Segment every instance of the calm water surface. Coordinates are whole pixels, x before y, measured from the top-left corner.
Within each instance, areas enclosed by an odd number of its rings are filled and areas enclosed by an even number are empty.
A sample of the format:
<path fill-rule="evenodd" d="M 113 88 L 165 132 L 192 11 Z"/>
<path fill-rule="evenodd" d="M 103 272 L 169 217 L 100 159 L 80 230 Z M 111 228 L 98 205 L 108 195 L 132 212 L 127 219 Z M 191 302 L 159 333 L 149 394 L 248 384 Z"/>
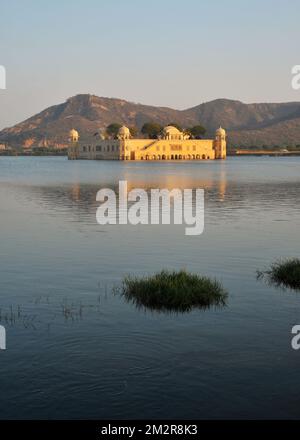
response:
<path fill-rule="evenodd" d="M 7 331 L 7 351 L 0 351 L 0 418 L 287 418 L 300 418 L 300 353 L 291 349 L 291 326 L 300 323 L 300 294 L 279 290 L 256 281 L 255 269 L 262 269 L 277 257 L 300 256 L 300 158 L 231 158 L 224 162 L 164 163 L 137 163 L 69 161 L 65 158 L 33 158 L 0 158 L 0 318 Z M 96 223 L 96 192 L 103 187 L 115 188 L 121 179 L 126 179 L 131 187 L 205 188 L 205 233 L 195 237 L 185 236 L 183 226 L 101 226 Z M 227 309 L 198 311 L 182 315 L 151 313 L 136 309 L 110 291 L 128 272 L 140 275 L 163 269 L 183 269 L 218 277 L 230 293 Z"/>

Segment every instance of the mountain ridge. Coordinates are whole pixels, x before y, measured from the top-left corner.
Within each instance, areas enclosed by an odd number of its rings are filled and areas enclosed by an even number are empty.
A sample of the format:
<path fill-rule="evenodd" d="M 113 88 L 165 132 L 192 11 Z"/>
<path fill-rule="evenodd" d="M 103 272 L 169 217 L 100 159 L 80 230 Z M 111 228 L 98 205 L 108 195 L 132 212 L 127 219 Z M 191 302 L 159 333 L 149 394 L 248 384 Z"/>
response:
<path fill-rule="evenodd" d="M 228 144 L 235 147 L 244 146 L 248 147 L 259 146 L 292 146 L 300 144 L 300 102 L 272 103 L 256 103 L 246 104 L 241 101 L 223 98 L 214 99 L 184 110 L 178 110 L 167 107 L 154 106 L 136 103 L 117 98 L 100 97 L 89 94 L 79 94 L 68 98 L 65 102 L 51 106 L 19 123 L 0 131 L 0 142 L 6 142 L 15 147 L 27 146 L 58 145 L 66 145 L 68 141 L 68 133 L 71 128 L 76 128 L 83 139 L 98 130 L 103 129 L 112 122 L 116 122 L 130 126 L 136 125 L 140 130 L 145 122 L 153 121 L 165 125 L 171 122 L 187 127 L 198 124 L 204 125 L 207 129 L 207 136 L 212 136 L 216 128 L 221 125 L 228 131 Z"/>

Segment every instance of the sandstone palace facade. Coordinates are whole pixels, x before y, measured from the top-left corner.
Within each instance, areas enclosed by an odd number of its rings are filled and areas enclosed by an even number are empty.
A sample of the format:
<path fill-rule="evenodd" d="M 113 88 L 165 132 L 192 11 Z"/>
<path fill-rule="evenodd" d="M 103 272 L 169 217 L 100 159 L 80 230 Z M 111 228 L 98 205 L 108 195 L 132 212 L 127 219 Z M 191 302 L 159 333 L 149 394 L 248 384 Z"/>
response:
<path fill-rule="evenodd" d="M 119 131 L 116 139 L 103 139 L 97 134 L 93 136 L 90 140 L 85 141 L 79 140 L 79 135 L 77 131 L 73 129 L 70 132 L 70 145 L 68 151 L 68 159 L 106 160 L 147 161 L 168 160 L 203 160 L 226 159 L 226 131 L 221 127 L 216 130 L 215 139 L 193 139 L 173 126 L 166 126 L 158 139 L 136 139 L 131 137 L 128 127 L 122 126 Z"/>

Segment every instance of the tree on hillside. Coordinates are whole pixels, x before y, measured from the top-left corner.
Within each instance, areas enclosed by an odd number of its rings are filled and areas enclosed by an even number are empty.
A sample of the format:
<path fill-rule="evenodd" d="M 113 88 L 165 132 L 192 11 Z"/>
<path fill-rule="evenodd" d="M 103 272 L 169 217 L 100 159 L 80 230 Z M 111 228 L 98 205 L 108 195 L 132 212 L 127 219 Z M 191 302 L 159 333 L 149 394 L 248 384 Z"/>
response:
<path fill-rule="evenodd" d="M 130 128 L 129 126 L 130 133 L 133 138 L 136 137 L 137 137 L 139 131 L 137 127 L 135 126 L 131 126 Z"/>
<path fill-rule="evenodd" d="M 197 139 L 201 139 L 202 136 L 206 133 L 206 129 L 202 126 L 200 125 L 196 125 L 186 130 L 186 132 L 190 134 L 192 138 Z"/>
<path fill-rule="evenodd" d="M 116 138 L 119 130 L 121 128 L 121 124 L 117 123 L 112 123 L 106 127 L 106 134 L 111 137 Z"/>
<path fill-rule="evenodd" d="M 141 132 L 145 135 L 149 136 L 149 138 L 154 139 L 156 139 L 163 128 L 160 124 L 151 122 L 149 122 L 144 124 L 141 130 Z"/>

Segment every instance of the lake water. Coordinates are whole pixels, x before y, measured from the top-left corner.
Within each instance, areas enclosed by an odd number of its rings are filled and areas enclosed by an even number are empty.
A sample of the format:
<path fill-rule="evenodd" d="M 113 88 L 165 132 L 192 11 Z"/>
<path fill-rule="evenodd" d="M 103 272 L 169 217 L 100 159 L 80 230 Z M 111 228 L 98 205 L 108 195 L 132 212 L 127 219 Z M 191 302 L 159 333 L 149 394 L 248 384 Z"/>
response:
<path fill-rule="evenodd" d="M 280 290 L 256 280 L 256 270 L 264 268 L 277 257 L 300 256 L 300 158 L 230 158 L 226 161 L 178 163 L 133 163 L 90 161 L 69 161 L 65 158 L 1 158 L 0 163 L 0 318 L 7 331 L 7 349 L 0 351 L 0 418 L 88 418 L 92 419 L 111 418 L 300 418 L 300 352 L 291 349 L 291 327 L 300 323 L 300 294 Z M 183 226 L 99 226 L 96 221 L 96 192 L 103 187 L 115 188 L 122 178 L 132 187 L 205 188 L 205 230 L 201 236 L 185 236 Z M 119 284 L 124 274 L 142 275 L 163 269 L 185 268 L 192 272 L 217 277 L 229 292 L 228 306 L 223 309 L 200 310 L 185 314 L 166 314 L 139 310 L 112 293 L 112 287 Z"/>

